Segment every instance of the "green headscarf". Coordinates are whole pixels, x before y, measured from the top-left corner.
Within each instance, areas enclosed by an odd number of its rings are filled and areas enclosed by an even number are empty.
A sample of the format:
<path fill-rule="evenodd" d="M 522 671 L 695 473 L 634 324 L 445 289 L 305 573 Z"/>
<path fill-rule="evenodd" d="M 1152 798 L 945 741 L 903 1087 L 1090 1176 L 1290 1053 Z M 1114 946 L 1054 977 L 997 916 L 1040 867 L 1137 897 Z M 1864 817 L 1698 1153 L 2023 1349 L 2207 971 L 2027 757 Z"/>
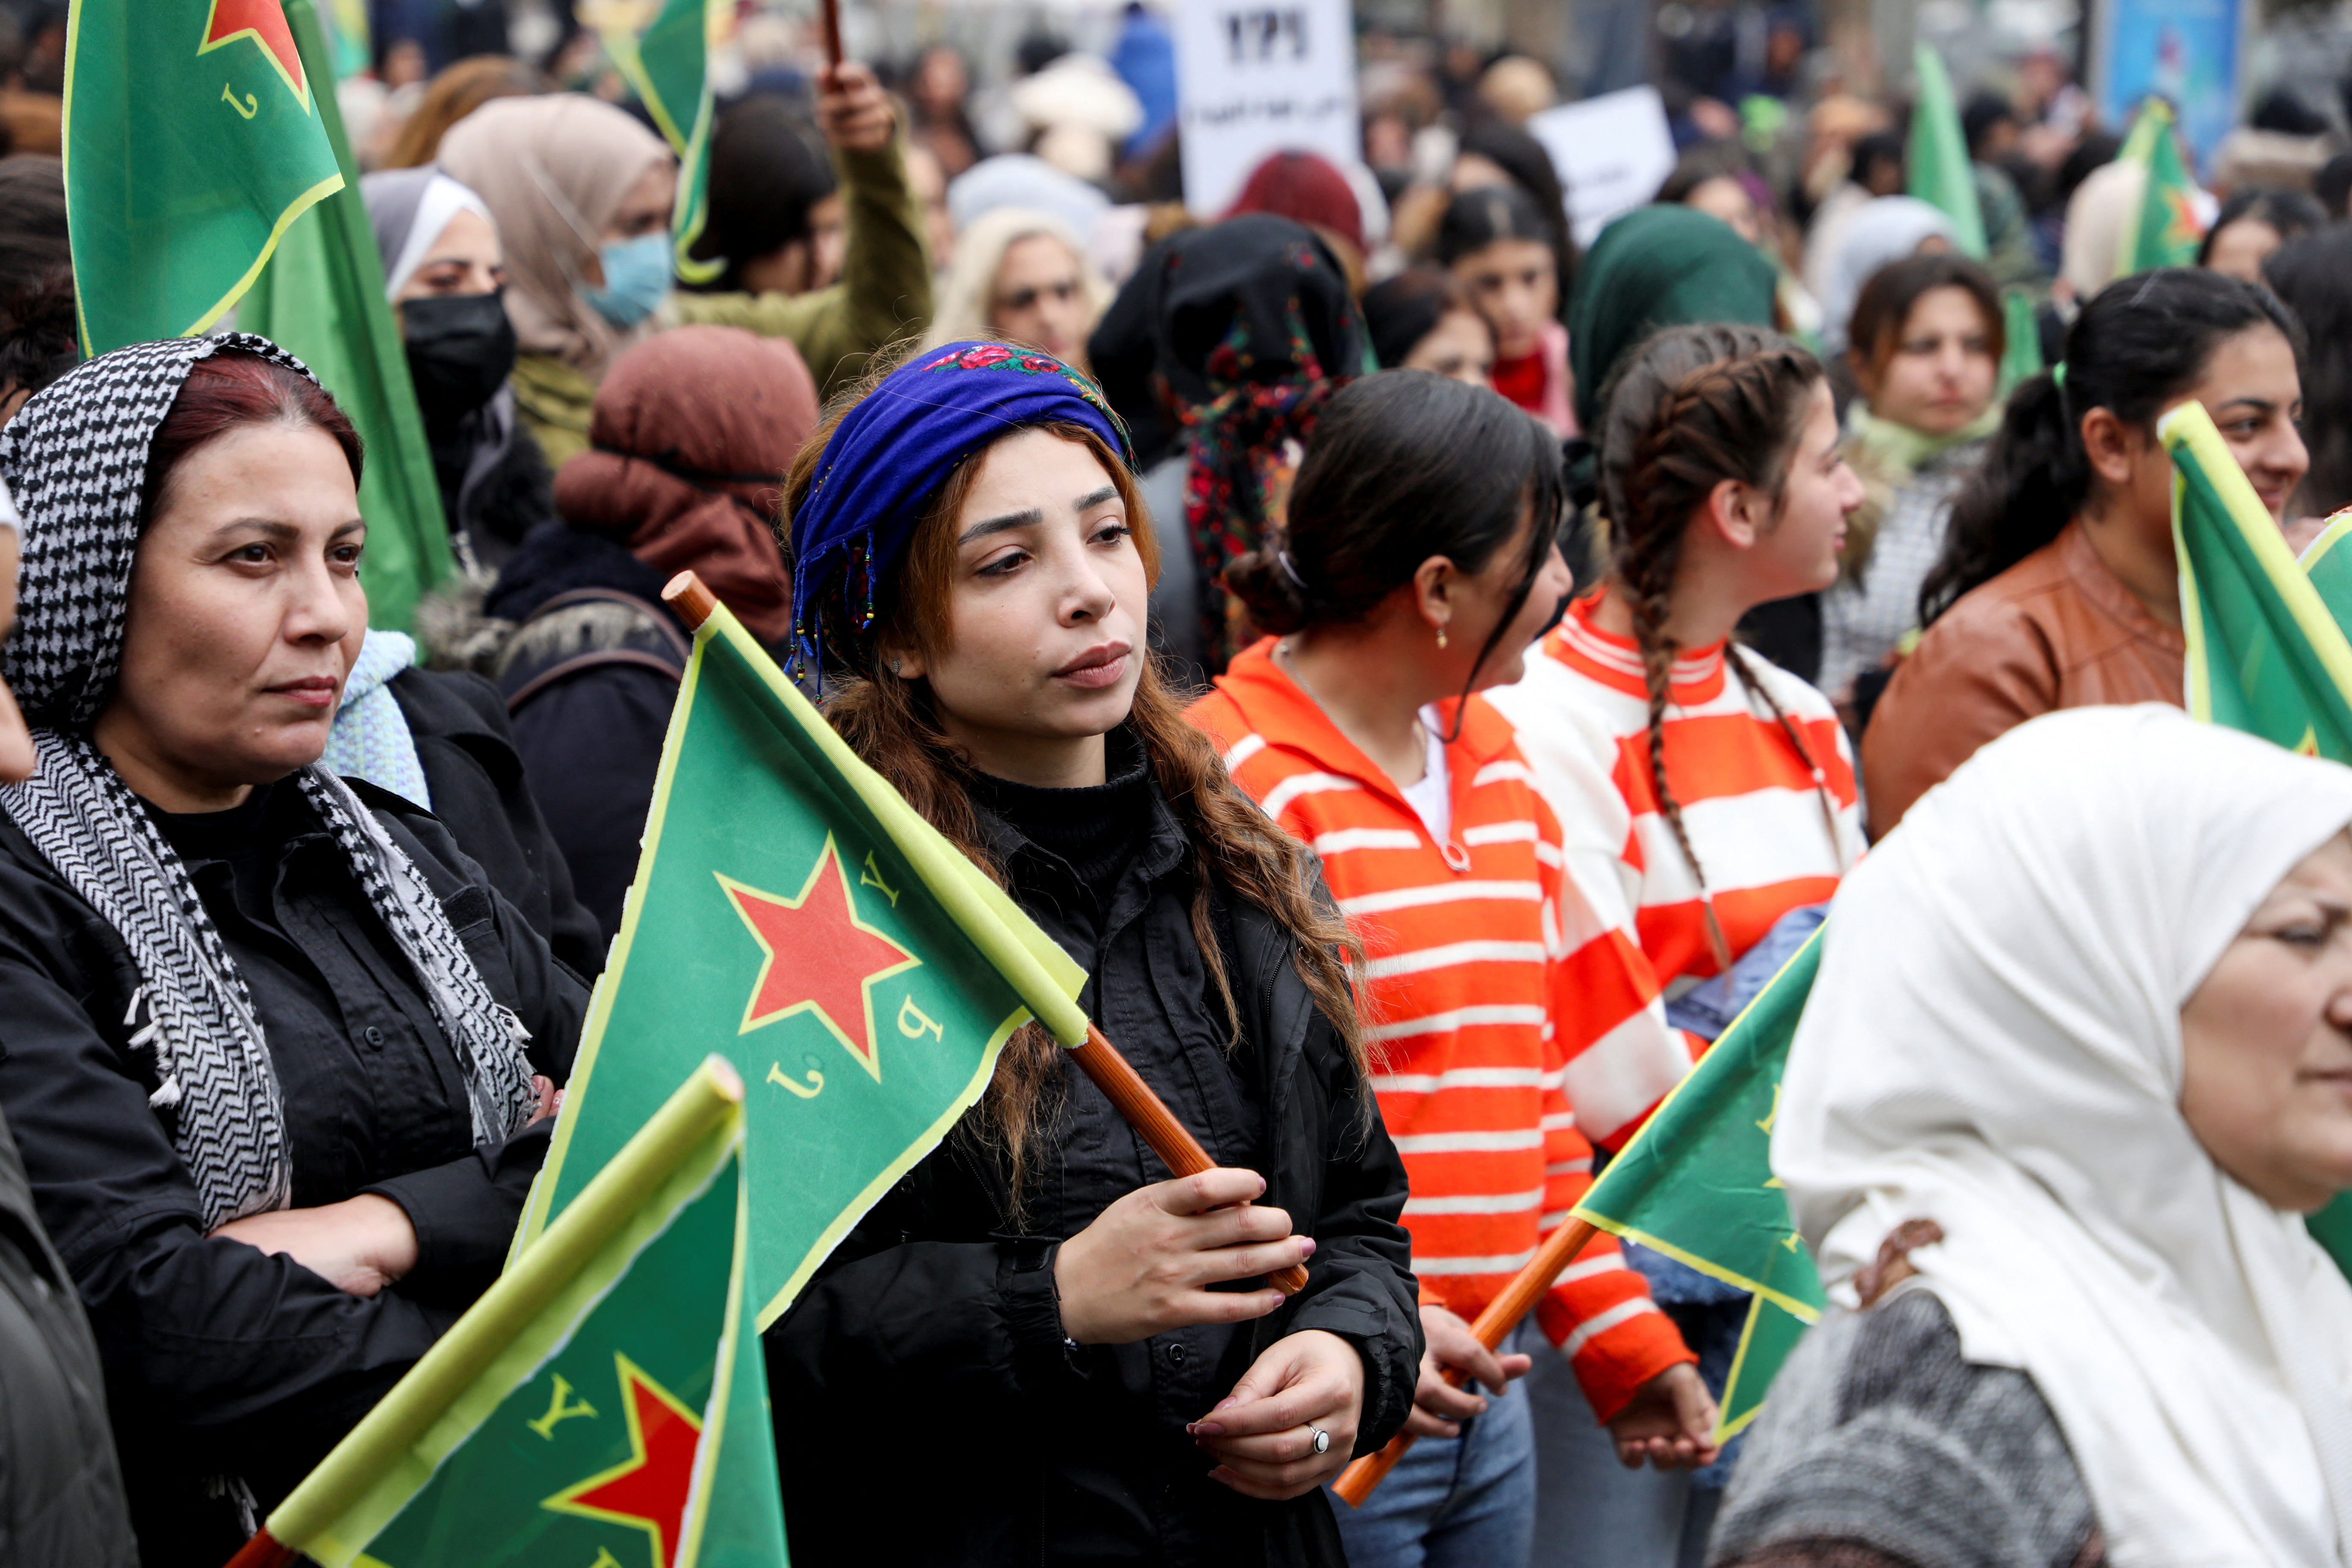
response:
<path fill-rule="evenodd" d="M 1769 259 L 1721 220 L 1679 204 L 1656 204 L 1630 212 L 1605 227 L 1578 269 L 1568 321 L 1577 419 L 1589 438 L 1594 437 L 1601 410 L 1600 397 L 1609 376 L 1627 353 L 1660 329 L 1689 323 L 1732 322 L 1773 327 L 1776 276 Z"/>

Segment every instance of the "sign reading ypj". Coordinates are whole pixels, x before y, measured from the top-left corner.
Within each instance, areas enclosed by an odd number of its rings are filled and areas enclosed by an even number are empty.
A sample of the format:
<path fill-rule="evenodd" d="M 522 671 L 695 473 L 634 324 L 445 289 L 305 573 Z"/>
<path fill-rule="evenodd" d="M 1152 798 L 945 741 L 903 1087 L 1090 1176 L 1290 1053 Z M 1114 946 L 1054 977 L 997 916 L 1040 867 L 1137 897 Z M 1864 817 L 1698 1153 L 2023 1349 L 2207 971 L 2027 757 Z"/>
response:
<path fill-rule="evenodd" d="M 1174 13 L 1186 205 L 1201 214 L 1222 213 L 1258 162 L 1278 151 L 1311 151 L 1346 165 L 1360 160 L 1360 124 L 1355 86 L 1355 40 L 1349 0 L 1267 0 L 1261 4 L 1191 0 Z"/>

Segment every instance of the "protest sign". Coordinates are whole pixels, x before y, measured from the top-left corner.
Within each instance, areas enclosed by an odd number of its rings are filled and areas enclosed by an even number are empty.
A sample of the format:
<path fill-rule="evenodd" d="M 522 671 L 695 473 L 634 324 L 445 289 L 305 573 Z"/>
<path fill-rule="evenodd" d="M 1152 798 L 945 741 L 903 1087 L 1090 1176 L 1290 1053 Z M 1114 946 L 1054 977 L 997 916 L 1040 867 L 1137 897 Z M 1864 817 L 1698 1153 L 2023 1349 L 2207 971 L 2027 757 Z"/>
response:
<path fill-rule="evenodd" d="M 1590 247 L 1610 220 L 1650 202 L 1676 163 L 1676 155 L 1662 100 L 1654 88 L 1643 85 L 1546 110 L 1528 119 L 1526 129 L 1544 145 L 1562 180 L 1574 237 L 1580 247 Z"/>
<path fill-rule="evenodd" d="M 1361 161 L 1352 8 L 1348 0 L 1192 0 L 1173 13 L 1186 205 L 1202 215 L 1222 214 L 1257 163 L 1280 150 L 1316 152 L 1344 166 Z"/>

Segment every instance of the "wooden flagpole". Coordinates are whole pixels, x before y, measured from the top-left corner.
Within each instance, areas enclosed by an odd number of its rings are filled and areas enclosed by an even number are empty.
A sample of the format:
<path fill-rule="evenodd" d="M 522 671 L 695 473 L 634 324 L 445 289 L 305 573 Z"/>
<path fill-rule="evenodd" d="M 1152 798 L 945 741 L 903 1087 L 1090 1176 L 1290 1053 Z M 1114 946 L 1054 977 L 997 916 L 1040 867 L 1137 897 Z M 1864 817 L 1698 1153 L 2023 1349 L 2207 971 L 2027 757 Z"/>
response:
<path fill-rule="evenodd" d="M 839 0 L 819 0 L 823 37 L 828 63 L 836 68 L 844 63 L 839 7 Z"/>
<path fill-rule="evenodd" d="M 1473 1335 L 1490 1351 L 1496 1349 L 1535 1305 L 1561 1272 L 1599 1233 L 1590 1221 L 1578 1220 L 1559 1226 L 1528 1264 L 1487 1306 L 1472 1326 Z M 1351 1506 L 1360 1507 L 1416 1440 L 1411 1433 L 1400 1432 L 1382 1450 L 1350 1463 L 1332 1487 Z M 1443 1376 L 1449 1384 L 1459 1387 L 1465 1379 L 1457 1369 L 1448 1368 Z"/>
<path fill-rule="evenodd" d="M 1071 1058 L 1099 1089 L 1163 1163 L 1179 1178 L 1197 1174 L 1215 1167 L 1204 1148 L 1090 1020 L 1086 1042 L 1067 1050 Z M 677 574 L 664 589 L 662 596 L 691 626 L 698 628 L 719 606 L 716 597 L 691 570 Z M 1307 1284 L 1307 1269 L 1300 1263 L 1269 1274 L 1267 1282 L 1286 1295 L 1295 1294 Z"/>
<path fill-rule="evenodd" d="M 226 1568 L 284 1568 L 294 1562 L 298 1554 L 274 1539 L 267 1529 L 257 1531 L 229 1562 Z"/>

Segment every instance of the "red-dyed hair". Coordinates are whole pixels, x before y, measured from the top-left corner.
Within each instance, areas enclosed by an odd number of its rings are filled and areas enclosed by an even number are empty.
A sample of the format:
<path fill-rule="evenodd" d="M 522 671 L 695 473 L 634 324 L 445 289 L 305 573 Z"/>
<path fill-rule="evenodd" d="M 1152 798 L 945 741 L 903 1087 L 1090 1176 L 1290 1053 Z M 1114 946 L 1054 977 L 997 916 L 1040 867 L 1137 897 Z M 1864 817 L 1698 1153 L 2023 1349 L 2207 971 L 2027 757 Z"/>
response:
<path fill-rule="evenodd" d="M 349 463 L 355 486 L 362 480 L 364 443 L 348 417 L 323 387 L 295 371 L 241 350 L 227 349 L 194 362 L 179 394 L 151 442 L 142 494 L 142 528 L 153 518 L 176 468 L 194 451 L 236 428 L 256 424 L 319 428 L 336 441 Z"/>

